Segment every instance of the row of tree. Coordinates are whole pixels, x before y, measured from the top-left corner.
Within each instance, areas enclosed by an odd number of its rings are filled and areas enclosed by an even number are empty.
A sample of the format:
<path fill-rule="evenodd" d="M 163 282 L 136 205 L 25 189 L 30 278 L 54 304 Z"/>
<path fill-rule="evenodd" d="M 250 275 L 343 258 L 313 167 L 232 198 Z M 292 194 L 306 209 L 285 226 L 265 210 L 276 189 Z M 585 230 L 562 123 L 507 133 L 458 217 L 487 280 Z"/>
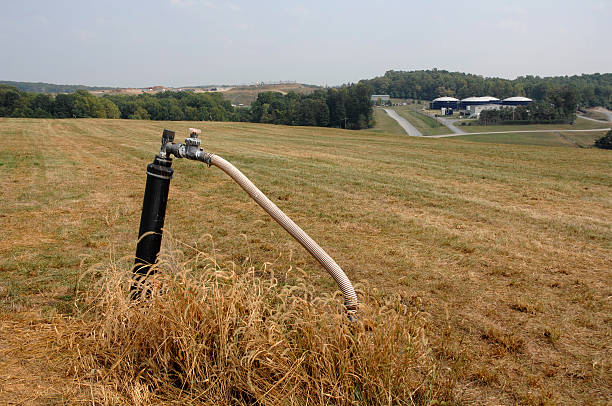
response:
<path fill-rule="evenodd" d="M 360 83 L 355 85 L 348 85 L 337 88 L 329 88 L 325 90 L 316 90 L 312 93 L 307 95 L 290 92 L 284 95 L 277 92 L 261 92 L 251 106 L 250 117 L 251 122 L 293 125 L 331 127 L 351 129 L 361 129 L 371 127 L 373 123 L 373 111 L 370 99 L 373 90 L 368 86 Z"/>
<path fill-rule="evenodd" d="M 577 104 L 584 107 L 604 106 L 612 109 L 612 73 L 551 77 L 525 76 L 512 80 L 497 78 L 487 78 L 477 75 L 433 69 L 418 71 L 389 71 L 383 76 L 361 82 L 370 85 L 376 94 L 388 94 L 392 97 L 429 100 L 442 96 L 449 96 L 460 98 L 489 95 L 503 99 L 512 96 L 525 96 L 538 101 L 544 100 L 548 95 L 557 90 L 568 86 L 576 90 Z"/>
<path fill-rule="evenodd" d="M 40 82 L 21 82 L 0 80 L 0 85 L 7 85 L 15 87 L 25 92 L 42 93 L 51 94 L 68 93 L 72 93 L 78 90 L 96 91 L 109 89 L 109 87 L 90 86 L 80 85 L 62 85 Z"/>
<path fill-rule="evenodd" d="M 160 92 L 155 94 L 127 95 L 117 95 L 105 96 L 104 98 L 114 103 L 120 111 L 120 117 L 126 119 L 185 121 L 246 121 L 246 117 L 242 117 L 240 109 L 234 109 L 230 101 L 226 100 L 220 93 L 167 92 Z"/>
<path fill-rule="evenodd" d="M 118 118 L 151 120 L 178 120 L 201 121 L 209 120 L 224 121 L 247 121 L 249 117 L 244 111 L 235 111 L 230 102 L 217 93 L 164 92 L 153 95 L 117 95 L 101 97 L 97 97 L 84 90 L 78 90 L 74 93 L 64 94 L 59 94 L 55 96 L 25 92 L 11 86 L 0 85 L 0 116 L 9 117 L 68 118 Z"/>
<path fill-rule="evenodd" d="M 534 102 L 526 106 L 504 107 L 498 110 L 485 110 L 480 113 L 478 121 L 482 124 L 503 124 L 507 123 L 520 124 L 551 123 L 549 124 L 569 123 L 573 123 L 576 117 L 577 97 L 575 89 L 570 87 L 565 87 L 550 92 L 542 101 Z"/>
<path fill-rule="evenodd" d="M 277 124 L 333 127 L 352 129 L 366 128 L 373 125 L 373 110 L 370 102 L 371 88 L 362 84 L 358 84 L 316 91 L 308 96 L 291 92 L 285 95 L 277 92 L 261 92 L 250 108 L 234 108 L 229 100 L 225 99 L 221 93 L 165 92 L 153 94 L 129 95 L 109 95 L 102 97 L 97 97 L 84 90 L 77 90 L 75 93 L 52 95 L 25 92 L 11 86 L 0 85 L 0 116 L 9 117 L 70 118 L 117 118 L 146 120 L 227 121 L 246 121 Z"/>
<path fill-rule="evenodd" d="M 84 90 L 79 90 L 70 94 L 59 94 L 54 97 L 47 94 L 40 94 L 25 92 L 11 86 L 5 85 L 0 85 L 0 116 L 7 117 L 28 117 L 51 118 L 69 118 L 76 117 L 85 118 L 89 117 L 102 118 L 120 118 L 120 112 L 116 105 L 108 99 L 96 97 Z"/>

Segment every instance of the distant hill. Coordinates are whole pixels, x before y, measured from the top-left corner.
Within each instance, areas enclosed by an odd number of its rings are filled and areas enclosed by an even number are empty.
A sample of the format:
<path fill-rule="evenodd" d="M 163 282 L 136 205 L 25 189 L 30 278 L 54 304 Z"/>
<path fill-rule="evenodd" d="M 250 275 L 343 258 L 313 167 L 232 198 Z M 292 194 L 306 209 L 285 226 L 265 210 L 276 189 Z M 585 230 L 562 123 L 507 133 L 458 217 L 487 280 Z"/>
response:
<path fill-rule="evenodd" d="M 258 94 L 262 92 L 273 91 L 279 92 L 285 94 L 291 91 L 301 94 L 309 94 L 320 87 L 315 85 L 311 85 L 296 83 L 286 83 L 232 86 L 233 85 L 213 85 L 175 88 L 159 86 L 159 89 L 135 88 L 102 87 L 79 85 L 62 85 L 39 82 L 30 82 L 0 81 L 1 84 L 13 86 L 23 91 L 28 92 L 48 94 L 72 93 L 78 90 L 87 90 L 95 95 L 100 96 L 107 94 L 129 94 L 156 93 L 160 91 L 171 90 L 183 90 L 199 92 L 204 92 L 217 91 L 223 94 L 225 98 L 235 105 L 249 105 L 256 100 Z"/>
<path fill-rule="evenodd" d="M 227 90 L 222 91 L 222 93 L 226 99 L 230 100 L 232 104 L 237 105 L 241 104 L 245 105 L 249 105 L 256 100 L 259 93 L 271 91 L 277 92 L 285 94 L 291 91 L 300 94 L 311 94 L 314 90 L 322 88 L 320 86 L 295 83 L 283 83 L 279 84 L 273 84 L 241 86 L 232 87 Z"/>
<path fill-rule="evenodd" d="M 13 86 L 23 91 L 29 92 L 50 94 L 65 93 L 72 93 L 78 90 L 96 91 L 108 89 L 112 89 L 112 87 L 100 87 L 80 85 L 62 85 L 39 82 L 27 82 L 5 81 L 0 80 L 0 84 Z"/>

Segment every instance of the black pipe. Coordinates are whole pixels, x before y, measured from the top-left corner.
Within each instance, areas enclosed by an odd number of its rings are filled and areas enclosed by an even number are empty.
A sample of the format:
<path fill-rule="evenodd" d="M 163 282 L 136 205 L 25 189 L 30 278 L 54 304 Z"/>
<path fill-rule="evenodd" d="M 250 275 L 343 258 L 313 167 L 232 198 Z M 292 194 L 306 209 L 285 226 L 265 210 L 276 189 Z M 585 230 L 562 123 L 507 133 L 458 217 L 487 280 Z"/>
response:
<path fill-rule="evenodd" d="M 160 250 L 166 209 L 169 191 L 170 180 L 173 174 L 171 157 L 164 157 L 157 155 L 152 163 L 147 166 L 147 177 L 144 197 L 134 266 L 133 270 L 135 281 L 132 285 L 131 290 L 132 298 L 136 299 L 140 298 L 146 277 L 151 273 L 151 267 L 156 261 Z M 174 131 L 164 130 L 162 138 L 162 147 L 168 142 L 172 142 L 174 138 Z"/>

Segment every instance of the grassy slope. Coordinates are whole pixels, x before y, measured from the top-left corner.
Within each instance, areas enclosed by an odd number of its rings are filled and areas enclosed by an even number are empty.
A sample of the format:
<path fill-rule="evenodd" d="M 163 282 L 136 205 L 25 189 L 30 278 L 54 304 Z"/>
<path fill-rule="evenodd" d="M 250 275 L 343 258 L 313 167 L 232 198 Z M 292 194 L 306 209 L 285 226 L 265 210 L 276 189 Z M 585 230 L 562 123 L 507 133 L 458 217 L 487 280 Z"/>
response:
<path fill-rule="evenodd" d="M 430 313 L 436 334 L 430 338 L 441 361 L 457 371 L 465 402 L 481 404 L 604 403 L 612 391 L 609 354 L 612 239 L 612 161 L 609 150 L 485 144 L 451 139 L 430 139 L 318 128 L 297 128 L 239 123 L 205 123 L 203 145 L 233 162 L 332 255 L 354 281 L 385 296 L 400 291 L 412 298 L 409 304 Z M 93 120 L 0 119 L 0 135 L 3 139 L 0 220 L 4 233 L 0 240 L 0 295 L 4 327 L 29 315 L 69 311 L 78 273 L 95 263 L 108 263 L 111 256 L 128 268 L 135 246 L 147 164 L 158 149 L 162 128 L 175 129 L 180 140 L 188 128 L 203 123 Z M 335 286 L 326 273 L 221 171 L 192 162 L 176 161 L 165 228 L 178 240 L 210 251 L 213 236 L 217 257 L 237 261 L 276 261 L 279 267 L 292 265 L 306 269 L 316 289 L 332 290 Z M 39 364 L 31 364 L 32 377 L 42 374 Z M 11 327 L 4 337 L 17 334 Z"/>
<path fill-rule="evenodd" d="M 580 118 L 577 118 L 573 125 L 565 124 L 542 124 L 520 125 L 477 125 L 475 121 L 471 120 L 465 122 L 473 124 L 471 125 L 460 126 L 461 122 L 457 122 L 455 125 L 467 132 L 480 132 L 513 131 L 544 130 L 550 129 L 555 130 L 561 129 L 570 130 L 593 129 L 605 128 L 610 127 L 604 123 L 600 123 Z"/>
<path fill-rule="evenodd" d="M 593 146 L 595 140 L 603 136 L 605 131 L 601 132 L 586 132 L 582 133 L 578 132 L 524 133 L 490 134 L 475 134 L 453 137 L 456 140 L 503 144 L 529 145 L 548 146 L 558 146 L 573 147 L 588 148 Z"/>
<path fill-rule="evenodd" d="M 433 118 L 422 114 L 416 111 L 414 106 L 394 106 L 393 109 L 401 116 L 412 123 L 423 135 L 437 135 L 450 133 L 450 130 Z"/>
<path fill-rule="evenodd" d="M 374 116 L 376 123 L 374 128 L 365 130 L 363 131 L 401 135 L 406 135 L 406 133 L 400 125 L 386 113 L 383 109 L 379 108 L 374 108 Z"/>

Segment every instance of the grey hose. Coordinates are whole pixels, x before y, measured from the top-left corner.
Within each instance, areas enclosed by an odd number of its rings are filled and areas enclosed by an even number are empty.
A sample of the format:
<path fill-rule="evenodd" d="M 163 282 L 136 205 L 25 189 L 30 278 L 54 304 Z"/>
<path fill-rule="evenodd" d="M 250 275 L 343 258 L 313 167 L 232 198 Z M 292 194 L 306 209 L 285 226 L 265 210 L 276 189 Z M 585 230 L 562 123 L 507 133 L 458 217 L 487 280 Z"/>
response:
<path fill-rule="evenodd" d="M 336 262 L 309 236 L 256 187 L 247 177 L 234 166 L 223 158 L 213 154 L 207 154 L 207 162 L 220 168 L 245 190 L 260 206 L 290 234 L 324 267 L 337 283 L 344 296 L 344 303 L 350 318 L 354 317 L 357 311 L 358 301 L 355 291 L 350 281 L 344 272 Z"/>

